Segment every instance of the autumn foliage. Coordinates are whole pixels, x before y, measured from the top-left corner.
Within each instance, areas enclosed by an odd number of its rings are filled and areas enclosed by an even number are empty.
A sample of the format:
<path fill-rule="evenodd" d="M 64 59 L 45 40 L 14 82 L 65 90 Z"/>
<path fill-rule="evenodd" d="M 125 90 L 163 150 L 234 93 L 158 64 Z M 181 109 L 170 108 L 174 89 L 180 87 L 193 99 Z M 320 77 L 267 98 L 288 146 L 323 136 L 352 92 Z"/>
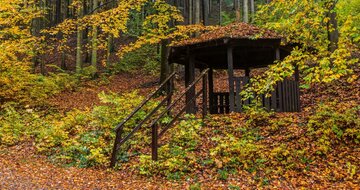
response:
<path fill-rule="evenodd" d="M 25 0 L 0 0 L 0 188 L 7 183 L 24 182 L 25 186 L 33 180 L 14 180 L 1 177 L 24 172 L 31 179 L 36 175 L 41 175 L 40 184 L 45 187 L 54 188 L 49 169 L 60 173 L 56 178 L 67 172 L 74 172 L 76 177 L 87 182 L 81 183 L 72 180 L 70 184 L 83 184 L 83 188 L 143 188 L 145 181 L 159 188 L 220 189 L 273 188 L 289 189 L 298 188 L 334 188 L 359 189 L 360 179 L 359 145 L 360 141 L 360 72 L 359 68 L 360 42 L 360 0 L 354 0 L 296 0 L 290 1 L 274 0 L 266 4 L 256 0 L 257 12 L 251 18 L 252 24 L 237 22 L 222 26 L 205 26 L 200 23 L 190 22 L 188 18 L 198 14 L 186 14 L 177 5 L 165 0 L 150 1 L 146 0 L 89 1 L 85 0 L 60 1 L 60 7 L 48 1 Z M 229 36 L 239 38 L 281 38 L 283 47 L 293 48 L 290 55 L 265 70 L 254 70 L 250 85 L 241 93 L 247 98 L 271 92 L 276 83 L 293 75 L 297 68 L 300 72 L 302 113 L 275 113 L 258 108 L 255 102 L 245 108 L 244 113 L 224 115 L 209 115 L 203 119 L 196 115 L 184 115 L 161 139 L 158 161 L 152 161 L 150 156 L 151 128 L 142 128 L 122 146 L 117 157 L 118 162 L 115 168 L 108 168 L 115 136 L 114 128 L 159 84 L 154 75 L 160 74 L 160 62 L 166 60 L 166 50 L 172 46 L 208 41 Z M 124 129 L 126 134 L 155 107 L 160 103 L 155 99 L 136 114 Z M 220 24 L 239 19 L 237 15 L 220 12 Z M 109 181 L 119 176 L 127 178 L 117 180 L 137 182 L 129 186 L 117 186 Z M 183 80 L 180 76 L 175 79 L 175 92 L 183 90 Z M 215 71 L 213 76 L 221 81 L 227 81 L 222 72 Z M 172 119 L 170 115 L 157 123 L 164 126 Z M 30 168 L 23 168 L 25 158 L 31 160 Z M 67 188 L 68 183 L 61 183 L 58 187 Z M 10 175 L 7 166 L 15 168 Z M 219 89 L 224 88 L 222 84 L 214 87 Z"/>

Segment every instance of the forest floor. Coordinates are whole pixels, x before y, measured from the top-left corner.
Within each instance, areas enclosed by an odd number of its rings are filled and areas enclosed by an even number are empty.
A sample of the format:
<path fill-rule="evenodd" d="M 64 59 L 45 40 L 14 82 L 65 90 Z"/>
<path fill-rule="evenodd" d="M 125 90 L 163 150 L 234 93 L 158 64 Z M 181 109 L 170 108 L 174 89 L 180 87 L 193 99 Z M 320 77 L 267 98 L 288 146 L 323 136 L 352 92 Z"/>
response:
<path fill-rule="evenodd" d="M 162 177 L 147 177 L 137 174 L 133 169 L 125 170 L 115 170 L 104 168 L 86 168 L 66 167 L 52 163 L 47 158 L 47 156 L 37 154 L 32 142 L 28 142 L 10 147 L 0 148 L 0 189 L 187 189 L 196 182 L 191 179 L 185 180 L 172 181 Z M 75 108 L 82 109 L 89 108 L 100 103 L 97 94 L 102 91 L 111 91 L 119 93 L 128 92 L 132 90 L 139 90 L 141 95 L 146 95 L 157 87 L 157 77 L 148 75 L 128 74 L 122 74 L 111 77 L 107 83 L 103 85 L 97 82 L 90 82 L 75 92 L 64 92 L 54 97 L 49 102 L 58 109 L 66 111 Z M 302 175 L 294 173 L 286 173 L 287 177 L 279 176 L 278 180 L 272 181 L 271 186 L 264 186 L 265 189 L 273 187 L 284 189 L 294 189 L 302 187 L 328 189 L 336 188 L 351 189 L 360 189 L 359 179 L 349 180 L 343 180 L 336 182 L 332 182 L 327 180 L 320 175 L 324 173 L 323 169 L 323 165 L 320 164 L 311 171 Z M 306 109 L 325 99 L 343 101 L 353 101 L 360 106 L 360 81 L 359 79 L 351 86 L 345 86 L 345 83 L 341 83 L 335 84 L 335 89 L 327 86 L 317 86 L 308 90 L 303 90 L 302 95 L 303 108 Z M 201 183 L 202 189 L 228 189 L 232 186 L 242 189 L 254 189 L 259 186 L 253 181 L 254 175 L 245 171 L 224 181 L 217 178 L 213 173 L 204 171 L 199 171 L 199 173 L 205 173 L 202 178 L 197 179 L 196 183 Z M 360 162 L 360 149 L 357 145 L 353 150 L 349 151 L 352 156 Z M 243 122 L 241 114 L 234 114 L 230 116 L 235 120 L 239 118 L 239 122 Z M 291 117 L 303 117 L 304 113 L 289 114 Z M 226 81 L 226 76 L 222 77 L 218 77 L 218 81 Z M 222 87 L 219 82 L 215 88 L 220 90 Z M 290 127 L 285 134 L 294 132 Z M 341 156 L 334 155 L 335 159 L 341 159 Z M 342 163 L 338 160 L 333 160 L 334 163 Z M 359 167 L 355 176 L 359 176 Z M 285 117 L 289 115 L 280 115 L 277 117 Z M 280 136 L 277 137 L 281 140 Z"/>

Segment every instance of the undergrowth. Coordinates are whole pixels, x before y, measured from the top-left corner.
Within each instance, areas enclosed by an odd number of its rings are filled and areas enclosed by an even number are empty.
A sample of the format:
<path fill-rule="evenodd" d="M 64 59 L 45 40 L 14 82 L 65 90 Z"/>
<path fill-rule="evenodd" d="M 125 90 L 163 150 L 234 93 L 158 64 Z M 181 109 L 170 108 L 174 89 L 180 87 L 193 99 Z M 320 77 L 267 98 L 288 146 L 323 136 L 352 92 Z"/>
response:
<path fill-rule="evenodd" d="M 14 145 L 26 140 L 34 139 L 36 148 L 40 153 L 48 155 L 52 159 L 57 162 L 81 167 L 98 166 L 104 166 L 108 164 L 110 154 L 115 135 L 113 129 L 118 124 L 144 99 L 135 92 L 119 96 L 113 93 L 108 94 L 100 93 L 99 98 L 104 105 L 96 106 L 91 110 L 79 111 L 81 110 L 72 110 L 64 115 L 57 113 L 45 113 L 31 109 L 17 110 L 11 105 L 5 107 L 0 116 L 0 143 L 3 145 Z M 127 134 L 139 120 L 144 119 L 149 111 L 157 105 L 154 101 L 149 103 L 132 118 L 125 126 L 124 131 Z M 149 130 L 145 129 L 142 134 L 137 132 L 134 138 L 137 143 L 131 141 L 126 145 L 135 144 L 140 149 L 144 144 L 149 143 L 149 135 L 145 135 Z"/>
<path fill-rule="evenodd" d="M 330 168 L 328 178 L 340 180 L 357 179 L 359 172 L 359 164 L 353 156 L 344 154 L 350 147 L 359 147 L 360 139 L 360 122 L 359 115 L 360 107 L 353 103 L 339 103 L 335 102 L 319 104 L 308 116 L 300 117 L 296 114 L 281 115 L 250 107 L 244 114 L 237 114 L 225 116 L 210 116 L 204 122 L 192 115 L 188 115 L 164 135 L 160 140 L 159 161 L 152 161 L 150 156 L 151 130 L 145 127 L 123 146 L 118 156 L 118 168 L 129 167 L 138 170 L 140 174 L 148 176 L 157 175 L 173 180 L 178 180 L 187 177 L 196 177 L 199 173 L 207 171 L 215 172 L 218 179 L 227 180 L 240 172 L 252 173 L 259 184 L 270 184 L 273 175 L 285 175 L 289 172 L 307 172 L 312 170 L 315 166 L 324 165 L 323 167 Z M 27 140 L 34 140 L 36 148 L 40 153 L 48 155 L 51 160 L 71 166 L 85 167 L 98 166 L 107 166 L 115 135 L 113 128 L 133 110 L 134 106 L 139 104 L 143 98 L 135 92 L 119 96 L 115 94 L 98 94 L 103 104 L 84 111 L 74 110 L 63 115 L 58 113 L 46 113 L 28 108 L 28 109 L 17 110 L 15 106 L 10 104 L 3 106 L 0 116 L 0 143 L 7 146 L 17 144 Z M 151 102 L 131 120 L 125 128 L 125 134 L 155 106 L 158 102 Z M 339 163 L 335 161 L 338 156 L 345 156 L 344 162 Z M 331 170 L 339 170 L 337 175 L 331 174 Z M 161 121 L 166 123 L 168 119 Z"/>

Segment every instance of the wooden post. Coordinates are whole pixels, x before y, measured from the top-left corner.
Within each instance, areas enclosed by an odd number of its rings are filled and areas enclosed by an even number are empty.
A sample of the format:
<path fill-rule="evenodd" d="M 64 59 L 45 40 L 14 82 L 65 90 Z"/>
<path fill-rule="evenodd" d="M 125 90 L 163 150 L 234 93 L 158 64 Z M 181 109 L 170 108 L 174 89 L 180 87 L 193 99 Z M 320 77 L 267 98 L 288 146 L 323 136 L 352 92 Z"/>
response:
<path fill-rule="evenodd" d="M 190 55 L 189 53 L 188 63 L 185 66 L 185 86 L 188 87 L 195 79 L 195 59 L 194 55 Z M 194 86 L 187 92 L 186 97 L 186 103 L 190 102 L 187 107 L 186 109 L 186 113 L 190 114 L 194 114 L 195 112 L 196 100 L 191 100 L 195 95 L 195 86 Z"/>
<path fill-rule="evenodd" d="M 295 65 L 295 82 L 296 94 L 295 98 L 296 96 L 296 110 L 294 111 L 300 112 L 301 110 L 300 94 L 300 87 L 299 70 L 297 65 Z"/>
<path fill-rule="evenodd" d="M 114 167 L 117 161 L 117 159 L 118 147 L 119 149 L 118 144 L 122 139 L 121 137 L 122 133 L 122 129 L 120 129 L 120 130 L 116 132 L 116 135 L 113 147 L 113 149 L 111 158 L 110 167 Z"/>
<path fill-rule="evenodd" d="M 214 96 L 213 98 L 214 94 L 213 73 L 213 69 L 210 69 L 208 73 L 208 83 L 209 91 L 208 89 L 209 97 L 209 105 L 210 113 L 214 113 L 214 111 L 213 111 L 215 106 L 216 106 L 218 105 L 214 105 Z"/>
<path fill-rule="evenodd" d="M 299 70 L 297 65 L 295 65 L 295 71 L 294 75 L 295 81 L 299 81 Z"/>
<path fill-rule="evenodd" d="M 229 111 L 230 113 L 235 111 L 234 98 L 234 81 L 233 76 L 234 78 L 233 63 L 233 49 L 232 47 L 228 47 L 227 50 L 227 56 L 228 66 L 228 70 L 229 92 Z"/>
<path fill-rule="evenodd" d="M 172 77 L 167 83 L 165 87 L 166 88 L 167 100 L 167 107 L 169 107 L 171 105 L 173 92 L 174 84 L 174 77 Z M 172 116 L 171 115 L 171 112 L 169 109 L 168 115 Z M 172 70 L 171 73 L 173 72 Z"/>
<path fill-rule="evenodd" d="M 248 68 L 246 69 L 245 70 L 245 75 L 246 77 L 250 77 L 250 69 Z"/>
<path fill-rule="evenodd" d="M 158 159 L 158 128 L 156 122 L 152 127 L 152 145 L 151 143 L 152 151 L 152 159 L 153 161 L 157 161 Z"/>
<path fill-rule="evenodd" d="M 202 91 L 203 96 L 202 98 L 203 98 L 202 102 L 203 101 L 202 105 L 203 109 L 202 112 L 203 110 L 203 120 L 207 114 L 207 101 L 208 103 L 207 96 L 207 81 L 208 77 L 206 73 L 203 77 L 202 86 L 203 90 L 202 88 L 203 92 Z"/>
<path fill-rule="evenodd" d="M 276 97 L 276 100 L 275 97 L 273 97 L 271 98 L 275 100 L 273 102 L 276 104 L 277 100 L 276 102 L 277 98 L 279 101 L 279 108 L 276 110 L 280 112 L 284 111 L 284 90 L 283 85 L 284 87 L 284 81 L 280 82 L 279 83 L 278 81 L 277 86 L 274 87 L 275 92 L 277 87 L 278 93 L 278 97 Z M 280 49 L 278 48 L 276 48 L 275 52 L 275 56 L 276 60 L 280 60 Z"/>
<path fill-rule="evenodd" d="M 275 54 L 276 60 L 280 60 L 281 59 L 280 55 L 281 57 L 280 53 L 280 49 L 278 48 L 276 48 L 276 50 Z"/>

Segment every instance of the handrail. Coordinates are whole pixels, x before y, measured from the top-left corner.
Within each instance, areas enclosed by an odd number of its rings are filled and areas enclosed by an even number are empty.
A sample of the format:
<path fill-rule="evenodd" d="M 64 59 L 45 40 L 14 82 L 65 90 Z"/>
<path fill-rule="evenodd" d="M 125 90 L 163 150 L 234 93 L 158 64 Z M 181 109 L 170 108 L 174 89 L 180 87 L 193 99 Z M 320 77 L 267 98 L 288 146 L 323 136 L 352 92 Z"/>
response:
<path fill-rule="evenodd" d="M 176 116 L 162 129 L 158 135 L 159 138 L 170 128 L 173 123 L 175 123 L 175 121 L 179 118 L 181 114 L 185 112 L 186 109 L 190 103 L 192 101 L 198 97 L 202 94 L 203 89 L 198 92 L 197 92 L 195 96 L 191 98 L 189 102 L 186 103 L 186 104 Z"/>
<path fill-rule="evenodd" d="M 156 113 L 155 119 L 151 121 L 150 127 L 152 128 L 152 159 L 157 160 L 158 139 L 168 130 L 185 111 L 189 104 L 202 94 L 203 94 L 203 118 L 206 114 L 207 107 L 206 102 L 207 80 L 207 76 L 209 69 L 204 69 L 201 73 L 199 77 L 194 80 L 191 84 L 187 86 L 184 92 L 172 102 L 171 101 L 172 92 L 169 92 L 165 98 L 143 119 L 131 131 L 126 137 L 122 138 L 123 128 L 125 123 L 131 119 L 139 110 L 167 84 L 170 84 L 169 88 L 172 88 L 170 81 L 174 77 L 175 73 L 172 73 L 159 87 L 159 88 L 144 100 L 142 102 L 139 106 L 135 108 L 133 112 L 126 117 L 120 124 L 115 127 L 116 135 L 111 160 L 111 167 L 115 166 L 117 153 L 121 145 L 122 145 L 134 135 L 134 133 L 138 131 L 143 124 L 147 121 L 167 102 L 168 104 L 165 110 L 163 110 L 158 116 Z M 159 133 L 157 123 L 162 118 L 174 108 L 189 91 L 193 88 L 195 89 L 195 85 L 203 78 L 203 86 L 201 90 L 197 92 L 189 99 L 185 101 L 185 105 L 181 109 L 175 116 Z"/>
<path fill-rule="evenodd" d="M 149 126 L 155 125 L 155 123 L 156 123 L 171 109 L 185 96 L 190 89 L 194 87 L 194 85 L 198 83 L 202 77 L 210 70 L 208 69 L 207 69 L 203 71 L 198 78 L 191 83 L 181 95 L 158 116 L 158 118 L 153 121 Z M 186 102 L 186 104 L 187 104 L 192 101 L 188 101 L 190 102 Z"/>
<path fill-rule="evenodd" d="M 152 98 L 163 89 L 163 87 L 171 81 L 175 75 L 175 72 L 174 72 L 166 78 L 164 82 L 160 85 L 158 89 L 141 102 L 139 106 L 134 109 L 132 113 L 127 116 L 120 124 L 115 127 L 114 131 L 116 132 L 116 136 L 114 142 L 113 149 L 111 157 L 111 161 L 110 165 L 111 167 L 115 166 L 116 162 L 116 156 L 120 146 L 133 136 L 135 132 L 137 132 L 143 124 L 155 114 L 165 103 L 170 101 L 171 99 L 171 92 L 158 104 L 156 108 L 155 108 L 134 128 L 132 130 L 123 140 L 121 137 L 123 131 L 124 125 L 124 124 L 128 121 Z M 171 90 L 171 83 L 169 85 Z"/>
<path fill-rule="evenodd" d="M 159 103 L 156 108 L 155 108 L 145 117 L 146 118 L 142 120 L 131 132 L 119 142 L 118 141 L 118 146 L 120 146 L 130 138 L 131 138 L 134 133 L 154 114 L 162 107 L 160 106 L 163 106 L 169 98 L 171 96 L 168 96 Z"/>
<path fill-rule="evenodd" d="M 206 84 L 205 86 L 206 81 L 205 79 L 209 69 L 205 69 L 200 75 L 198 78 L 193 81 L 179 97 L 162 112 L 162 113 L 148 126 L 152 128 L 152 141 L 151 145 L 152 153 L 152 159 L 157 162 L 158 156 L 158 140 L 174 123 L 186 109 L 191 102 L 195 100 L 201 94 L 206 94 Z M 158 126 L 155 124 L 178 103 L 190 90 L 190 89 L 194 88 L 196 84 L 201 80 L 199 79 L 203 79 L 203 86 L 202 90 L 198 92 L 193 96 L 189 100 L 185 101 L 185 105 L 181 110 L 166 126 L 159 134 L 158 130 Z M 202 100 L 205 102 L 208 100 Z M 205 105 L 203 108 L 204 109 Z"/>
<path fill-rule="evenodd" d="M 152 98 L 169 82 L 175 75 L 175 72 L 174 72 L 166 78 L 164 82 L 160 85 L 158 89 L 150 95 L 144 100 L 142 102 L 134 111 L 130 114 L 119 124 L 115 127 L 114 131 L 116 131 L 117 132 L 125 123 L 131 119 L 131 117 L 132 117 Z"/>

